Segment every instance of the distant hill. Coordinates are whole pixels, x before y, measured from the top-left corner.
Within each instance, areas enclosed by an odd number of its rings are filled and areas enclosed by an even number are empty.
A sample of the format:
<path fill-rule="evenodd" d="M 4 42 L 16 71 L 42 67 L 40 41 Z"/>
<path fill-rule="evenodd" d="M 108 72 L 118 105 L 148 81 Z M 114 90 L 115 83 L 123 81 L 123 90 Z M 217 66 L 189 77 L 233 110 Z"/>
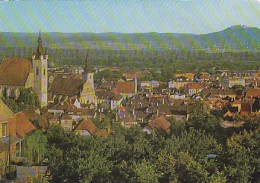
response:
<path fill-rule="evenodd" d="M 182 49 L 199 50 L 203 49 L 212 50 L 230 50 L 228 49 L 237 50 L 260 50 L 260 29 L 251 27 L 239 26 L 233 26 L 222 31 L 213 33 L 200 35 L 190 34 L 166 33 L 134 33 L 130 34 L 122 33 L 53 33 L 43 33 L 42 36 L 44 41 L 44 45 L 53 49 L 57 48 L 82 49 L 101 49 L 124 50 L 156 49 Z M 0 47 L 35 47 L 37 44 L 38 33 L 16 33 L 2 32 L 0 35 Z"/>

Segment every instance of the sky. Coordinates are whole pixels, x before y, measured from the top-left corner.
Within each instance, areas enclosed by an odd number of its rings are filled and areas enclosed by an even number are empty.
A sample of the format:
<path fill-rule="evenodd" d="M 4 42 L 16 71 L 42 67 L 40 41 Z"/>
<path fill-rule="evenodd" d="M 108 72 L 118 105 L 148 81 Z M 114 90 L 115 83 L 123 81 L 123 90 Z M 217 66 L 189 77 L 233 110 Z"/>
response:
<path fill-rule="evenodd" d="M 200 34 L 213 32 L 222 30 L 233 25 L 243 25 L 260 28 L 260 0 L 44 0 L 30 0 L 0 1 L 0 32 L 38 32 L 40 28 L 42 32 L 92 32 L 96 33 L 111 32 L 136 33 L 143 32 L 178 33 L 189 33 Z"/>

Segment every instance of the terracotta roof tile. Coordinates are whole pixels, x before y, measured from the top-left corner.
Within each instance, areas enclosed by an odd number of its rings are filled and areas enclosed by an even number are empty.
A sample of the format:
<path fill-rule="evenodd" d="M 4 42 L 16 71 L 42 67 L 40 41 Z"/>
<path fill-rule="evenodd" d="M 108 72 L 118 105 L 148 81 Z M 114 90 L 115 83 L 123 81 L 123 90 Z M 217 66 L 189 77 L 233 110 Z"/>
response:
<path fill-rule="evenodd" d="M 49 92 L 51 92 L 53 94 L 61 95 L 65 95 L 72 96 L 79 95 L 82 89 L 84 84 L 84 80 L 72 78 L 68 78 L 56 77 L 55 78 L 50 87 Z"/>
<path fill-rule="evenodd" d="M 120 93 L 135 93 L 135 82 L 117 82 L 116 86 L 114 90 L 115 92 Z"/>
<path fill-rule="evenodd" d="M 108 134 L 107 130 L 103 129 L 102 129 L 98 131 L 97 131 L 95 135 L 98 137 L 105 137 L 105 139 L 108 135 Z"/>
<path fill-rule="evenodd" d="M 187 85 L 187 89 L 201 89 L 205 88 L 205 85 L 204 84 L 194 83 L 188 83 Z"/>
<path fill-rule="evenodd" d="M 260 89 L 249 89 L 246 93 L 246 97 L 249 98 L 254 97 L 252 98 L 256 97 L 260 97 Z"/>
<path fill-rule="evenodd" d="M 36 129 L 35 127 L 29 120 L 23 112 L 20 112 L 15 115 L 16 121 L 16 132 L 19 137 L 24 138 L 25 135 Z"/>
<path fill-rule="evenodd" d="M 32 65 L 30 60 L 23 58 L 4 58 L 1 64 L 0 65 L 0 85 L 17 86 L 24 86 L 31 70 Z"/>
<path fill-rule="evenodd" d="M 170 126 L 171 126 L 170 122 L 166 119 L 164 115 L 161 116 L 150 122 L 148 124 L 151 128 L 158 132 L 160 132 L 160 130 L 162 130 L 169 134 L 170 132 Z"/>
<path fill-rule="evenodd" d="M 86 130 L 92 135 L 94 135 L 98 129 L 95 125 L 90 118 L 85 118 L 87 119 L 83 119 L 83 121 L 81 121 L 79 125 L 74 129 L 76 130 Z"/>

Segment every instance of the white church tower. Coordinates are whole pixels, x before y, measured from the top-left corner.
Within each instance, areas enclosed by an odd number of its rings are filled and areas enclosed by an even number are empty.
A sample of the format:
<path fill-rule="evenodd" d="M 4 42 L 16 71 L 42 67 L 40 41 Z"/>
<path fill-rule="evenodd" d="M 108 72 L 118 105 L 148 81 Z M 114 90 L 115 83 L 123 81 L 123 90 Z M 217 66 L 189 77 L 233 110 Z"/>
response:
<path fill-rule="evenodd" d="M 48 55 L 44 54 L 43 51 L 42 40 L 41 36 L 41 32 L 39 32 L 38 45 L 35 55 L 32 56 L 32 63 L 34 75 L 34 90 L 38 97 L 40 104 L 40 106 L 41 108 L 47 106 L 47 101 L 48 77 L 47 71 L 48 65 Z"/>

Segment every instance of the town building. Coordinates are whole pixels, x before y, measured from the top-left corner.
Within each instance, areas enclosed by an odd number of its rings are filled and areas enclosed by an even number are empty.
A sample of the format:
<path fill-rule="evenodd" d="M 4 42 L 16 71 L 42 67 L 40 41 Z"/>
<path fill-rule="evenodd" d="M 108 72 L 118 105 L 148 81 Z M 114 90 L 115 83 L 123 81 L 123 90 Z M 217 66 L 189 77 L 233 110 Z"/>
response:
<path fill-rule="evenodd" d="M 225 77 L 221 79 L 221 86 L 224 88 L 231 88 L 236 85 L 246 86 L 245 85 L 245 79 L 243 78 L 231 78 Z"/>
<path fill-rule="evenodd" d="M 47 101 L 48 75 L 47 71 L 48 61 L 48 55 L 44 52 L 42 42 L 41 34 L 39 34 L 37 50 L 31 59 L 23 58 L 4 58 L 0 66 L 0 95 L 4 95 L 8 97 L 18 98 L 20 94 L 21 89 L 26 88 L 32 88 L 37 95 L 40 103 L 40 107 L 44 107 L 47 106 Z"/>
<path fill-rule="evenodd" d="M 192 95 L 200 93 L 205 87 L 205 86 L 204 84 L 196 83 L 188 83 L 186 86 L 186 90 L 187 94 L 191 96 Z"/>
<path fill-rule="evenodd" d="M 89 64 L 88 58 L 88 54 L 86 55 L 85 66 L 84 71 L 82 75 L 82 79 L 77 78 L 68 76 L 68 77 L 63 75 L 59 76 L 56 76 L 55 78 L 51 84 L 48 91 L 51 96 L 52 96 L 52 100 L 58 100 L 58 103 L 66 100 L 70 98 L 78 98 L 81 103 L 83 104 L 92 103 L 96 105 L 97 105 L 97 98 L 95 93 L 94 82 L 94 71 L 90 65 Z"/>

